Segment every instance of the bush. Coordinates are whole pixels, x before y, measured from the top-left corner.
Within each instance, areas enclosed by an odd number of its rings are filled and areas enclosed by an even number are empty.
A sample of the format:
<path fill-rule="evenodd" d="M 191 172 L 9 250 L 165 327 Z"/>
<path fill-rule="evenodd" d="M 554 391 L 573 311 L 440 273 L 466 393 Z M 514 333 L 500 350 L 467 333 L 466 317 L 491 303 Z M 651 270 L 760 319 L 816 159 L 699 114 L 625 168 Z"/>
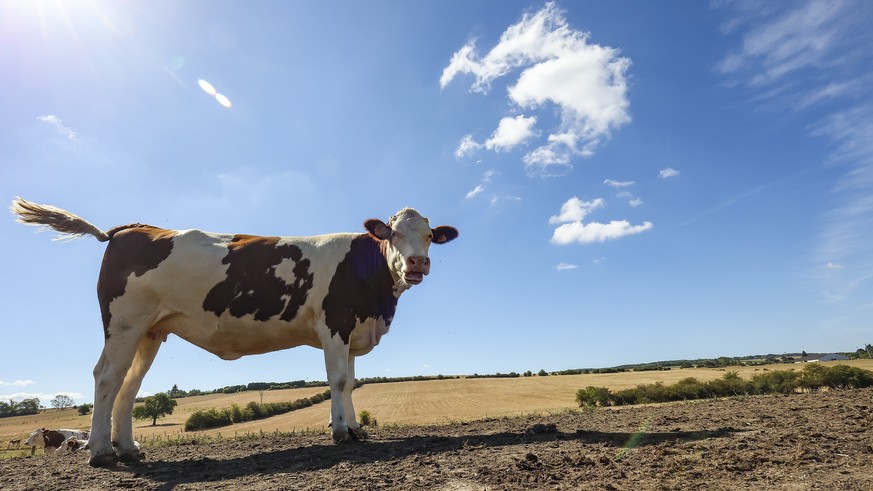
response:
<path fill-rule="evenodd" d="M 330 399 L 330 390 L 317 394 L 311 397 L 299 399 L 291 402 L 280 402 L 260 404 L 254 401 L 250 402 L 244 407 L 234 404 L 229 408 L 225 408 L 220 410 L 212 409 L 204 411 L 198 411 L 189 416 L 184 425 L 185 431 L 191 431 L 214 428 L 268 417 L 304 408 L 323 401 Z"/>
<path fill-rule="evenodd" d="M 229 409 L 216 410 L 218 409 L 213 409 L 193 412 L 186 421 L 184 427 L 185 431 L 193 431 L 213 428 L 225 426 L 232 424 L 231 414 Z"/>
<path fill-rule="evenodd" d="M 577 391 L 576 398 L 578 404 L 582 407 L 590 407 L 605 406 L 609 404 L 610 398 L 610 392 L 608 388 L 589 386 L 584 389 L 580 389 Z"/>
<path fill-rule="evenodd" d="M 790 370 L 773 371 L 754 375 L 750 381 L 743 380 L 736 372 L 726 372 L 721 379 L 702 383 L 694 378 L 687 378 L 669 386 L 665 386 L 660 382 L 653 384 L 646 384 L 612 393 L 607 388 L 590 386 L 579 390 L 576 395 L 577 401 L 581 407 L 614 406 L 693 399 L 776 393 L 789 394 L 801 390 L 813 391 L 822 388 L 838 389 L 845 388 L 864 388 L 873 386 L 873 371 L 842 365 L 837 365 L 830 367 L 818 364 L 807 364 L 801 373 Z"/>
<path fill-rule="evenodd" d="M 372 416 L 370 412 L 366 410 L 361 410 L 359 413 L 359 424 L 362 426 L 369 426 L 372 424 L 373 420 Z"/>

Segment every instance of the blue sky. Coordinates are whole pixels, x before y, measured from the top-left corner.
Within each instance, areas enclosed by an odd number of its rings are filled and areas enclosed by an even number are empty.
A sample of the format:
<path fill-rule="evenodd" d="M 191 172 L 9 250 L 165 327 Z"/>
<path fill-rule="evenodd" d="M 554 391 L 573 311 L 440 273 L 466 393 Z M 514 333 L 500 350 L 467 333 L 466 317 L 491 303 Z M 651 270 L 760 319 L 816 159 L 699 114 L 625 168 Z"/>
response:
<path fill-rule="evenodd" d="M 802 351 L 850 351 L 873 341 L 873 52 L 873 5 L 862 1 L 792 2 L 277 2 L 134 2 L 34 0 L 0 2 L 0 196 L 8 203 L 16 196 L 69 209 L 104 229 L 135 221 L 171 228 L 273 235 L 300 235 L 359 230 L 364 219 L 389 216 L 404 206 L 415 207 L 435 223 L 455 225 L 462 234 L 456 242 L 432 249 L 432 275 L 402 297 L 391 333 L 357 364 L 359 377 L 553 370 L 675 359 Z M 90 239 L 58 244 L 9 218 L 0 222 L 0 266 L 4 280 L 0 399 L 38 396 L 46 406 L 56 393 L 90 402 L 93 392 L 92 370 L 103 344 L 95 286 L 104 245 Z M 146 394 L 178 387 L 206 389 L 256 381 L 325 380 L 322 354 L 305 347 L 226 362 L 171 336 L 142 385 Z"/>

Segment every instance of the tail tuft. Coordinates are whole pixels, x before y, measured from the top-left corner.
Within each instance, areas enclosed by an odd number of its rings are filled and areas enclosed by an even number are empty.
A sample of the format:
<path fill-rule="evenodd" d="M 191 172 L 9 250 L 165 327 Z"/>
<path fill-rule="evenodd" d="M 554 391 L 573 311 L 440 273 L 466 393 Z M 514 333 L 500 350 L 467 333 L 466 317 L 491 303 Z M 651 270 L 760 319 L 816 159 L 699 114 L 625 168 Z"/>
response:
<path fill-rule="evenodd" d="M 72 240 L 80 238 L 86 235 L 92 235 L 102 242 L 110 240 L 109 236 L 91 223 L 72 213 L 54 206 L 37 204 L 16 196 L 11 205 L 11 210 L 18 222 L 29 225 L 40 226 L 41 230 L 52 229 L 61 234 L 54 240 Z"/>

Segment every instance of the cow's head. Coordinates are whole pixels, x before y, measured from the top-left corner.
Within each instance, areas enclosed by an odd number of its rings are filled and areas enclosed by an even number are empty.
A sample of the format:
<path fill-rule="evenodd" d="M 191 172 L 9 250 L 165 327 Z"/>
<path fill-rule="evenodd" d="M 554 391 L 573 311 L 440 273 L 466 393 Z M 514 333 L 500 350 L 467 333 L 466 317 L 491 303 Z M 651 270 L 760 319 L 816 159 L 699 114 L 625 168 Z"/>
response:
<path fill-rule="evenodd" d="M 416 285 L 422 282 L 425 275 L 429 274 L 430 262 L 428 251 L 431 243 L 442 244 L 455 239 L 458 235 L 458 231 L 454 227 L 442 225 L 432 229 L 427 219 L 411 208 L 404 208 L 392 217 L 387 224 L 378 219 L 369 219 L 363 225 L 373 237 L 381 241 L 381 248 L 388 262 L 392 275 L 406 288 Z"/>

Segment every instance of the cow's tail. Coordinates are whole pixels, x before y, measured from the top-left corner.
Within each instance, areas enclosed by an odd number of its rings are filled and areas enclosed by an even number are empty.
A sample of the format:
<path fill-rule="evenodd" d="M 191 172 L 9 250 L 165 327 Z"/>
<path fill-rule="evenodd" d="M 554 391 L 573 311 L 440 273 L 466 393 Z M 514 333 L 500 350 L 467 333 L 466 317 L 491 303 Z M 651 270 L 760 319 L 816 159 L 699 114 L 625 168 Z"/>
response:
<path fill-rule="evenodd" d="M 102 242 L 110 240 L 110 236 L 86 220 L 70 212 L 54 206 L 34 203 L 17 197 L 12 201 L 11 210 L 18 222 L 30 225 L 40 226 L 44 229 L 53 229 L 61 234 L 54 240 L 71 240 L 80 238 L 87 234 L 93 236 Z"/>

